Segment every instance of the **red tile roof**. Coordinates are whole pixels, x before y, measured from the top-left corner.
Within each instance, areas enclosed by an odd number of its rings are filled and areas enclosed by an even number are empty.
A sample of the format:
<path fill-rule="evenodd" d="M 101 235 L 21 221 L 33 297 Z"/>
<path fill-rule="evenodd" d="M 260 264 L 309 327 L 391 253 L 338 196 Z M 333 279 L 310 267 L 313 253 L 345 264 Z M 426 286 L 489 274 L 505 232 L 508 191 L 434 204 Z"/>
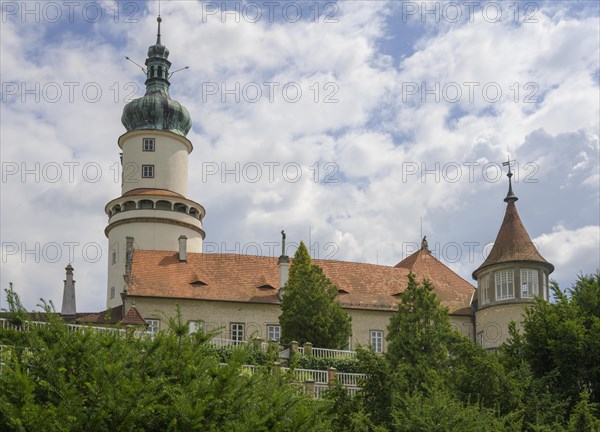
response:
<path fill-rule="evenodd" d="M 538 251 L 535 245 L 531 240 L 519 216 L 516 206 L 514 202 L 508 202 L 503 221 L 491 251 L 486 259 L 473 274 L 473 278 L 477 279 L 476 274 L 482 269 L 489 266 L 500 263 L 519 261 L 539 262 L 545 264 L 551 273 L 554 269 L 554 266 L 546 261 Z"/>
<path fill-rule="evenodd" d="M 176 252 L 135 250 L 133 258 L 132 272 L 127 295 L 139 296 L 278 304 L 278 289 L 265 289 L 268 285 L 279 289 L 279 277 L 277 258 L 245 255 L 187 253 L 187 262 L 180 262 Z M 395 310 L 398 299 L 393 295 L 405 290 L 409 268 L 324 260 L 314 260 L 339 289 L 348 292 L 338 297 L 344 307 L 354 309 Z M 425 259 L 425 264 L 414 267 L 413 271 L 419 280 L 426 277 L 430 278 L 443 305 L 449 308 L 450 313 L 470 314 L 470 302 L 474 287 L 465 281 L 433 257 Z M 199 280 L 206 284 L 192 284 Z"/>
<path fill-rule="evenodd" d="M 122 306 L 118 306 L 107 310 L 95 313 L 86 314 L 86 315 L 78 318 L 78 322 L 82 323 L 95 324 L 115 324 L 119 322 L 122 318 Z"/>
<path fill-rule="evenodd" d="M 416 275 L 418 280 L 427 279 L 434 282 L 436 293 L 444 305 L 455 303 L 457 299 L 468 293 L 469 299 L 463 307 L 469 309 L 461 311 L 461 313 L 470 314 L 470 301 L 474 288 L 471 284 L 454 272 L 440 261 L 434 257 L 428 249 L 423 248 L 396 264 L 395 267 L 410 270 Z"/>

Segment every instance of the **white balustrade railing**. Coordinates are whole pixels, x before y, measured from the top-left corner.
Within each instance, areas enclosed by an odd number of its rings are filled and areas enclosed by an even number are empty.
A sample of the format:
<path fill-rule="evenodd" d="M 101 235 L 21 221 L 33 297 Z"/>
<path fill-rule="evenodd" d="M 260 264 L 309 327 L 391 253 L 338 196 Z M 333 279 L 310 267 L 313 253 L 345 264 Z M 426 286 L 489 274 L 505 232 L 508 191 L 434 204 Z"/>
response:
<path fill-rule="evenodd" d="M 329 388 L 329 386 L 325 384 L 315 384 L 314 387 L 314 394 L 316 398 L 321 399 L 324 395 L 324 394 Z"/>
<path fill-rule="evenodd" d="M 348 395 L 352 396 L 356 396 L 358 392 L 361 389 L 358 387 L 346 387 L 346 389 L 348 393 Z"/>
<path fill-rule="evenodd" d="M 247 343 L 247 341 L 241 341 L 228 339 L 220 338 L 214 338 L 210 340 L 209 339 L 209 344 L 219 348 L 224 347 L 231 347 L 240 346 Z"/>
<path fill-rule="evenodd" d="M 337 379 L 339 383 L 345 386 L 351 386 L 355 387 L 359 386 L 360 380 L 366 378 L 366 374 L 354 373 L 349 373 L 337 372 Z"/>
<path fill-rule="evenodd" d="M 355 351 L 343 350 L 338 350 L 322 348 L 318 348 L 312 347 L 312 356 L 319 358 L 353 358 L 357 355 Z"/>
<path fill-rule="evenodd" d="M 340 350 L 321 348 L 312 347 L 310 351 L 312 352 L 311 356 L 318 358 L 352 358 L 356 357 L 356 352 L 349 350 Z M 303 355 L 307 354 L 307 350 L 302 346 L 298 346 L 297 352 Z"/>
<path fill-rule="evenodd" d="M 319 384 L 328 384 L 328 376 L 327 371 L 322 370 L 300 369 L 292 369 L 285 367 L 280 368 L 286 371 L 291 371 L 295 380 L 303 382 L 306 381 L 313 381 Z"/>

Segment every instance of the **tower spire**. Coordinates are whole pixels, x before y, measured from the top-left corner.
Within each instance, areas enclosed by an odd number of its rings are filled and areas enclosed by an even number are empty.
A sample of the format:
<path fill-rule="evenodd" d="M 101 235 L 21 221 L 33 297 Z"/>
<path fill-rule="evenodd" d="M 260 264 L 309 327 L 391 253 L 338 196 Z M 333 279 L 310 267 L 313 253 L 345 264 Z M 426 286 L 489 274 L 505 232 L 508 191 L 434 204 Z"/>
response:
<path fill-rule="evenodd" d="M 162 19 L 159 12 L 157 19 L 158 26 L 157 39 L 156 45 L 161 45 L 161 33 L 160 28 L 162 20 Z"/>
<path fill-rule="evenodd" d="M 508 203 L 512 203 L 517 202 L 518 198 L 514 193 L 512 189 L 512 178 L 513 174 L 511 170 L 511 163 L 515 162 L 515 160 L 511 160 L 510 157 L 510 153 L 508 156 L 508 160 L 501 165 L 506 166 L 508 166 L 508 171 L 507 176 L 509 180 L 509 189 L 507 195 L 504 199 L 504 201 Z"/>

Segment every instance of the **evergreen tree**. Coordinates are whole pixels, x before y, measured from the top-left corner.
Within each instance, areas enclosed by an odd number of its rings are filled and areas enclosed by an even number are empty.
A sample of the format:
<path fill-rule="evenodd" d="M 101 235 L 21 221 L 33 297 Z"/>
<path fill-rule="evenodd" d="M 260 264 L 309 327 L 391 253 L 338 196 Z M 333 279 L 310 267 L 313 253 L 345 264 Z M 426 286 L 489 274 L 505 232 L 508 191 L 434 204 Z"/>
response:
<path fill-rule="evenodd" d="M 342 349 L 347 345 L 348 339 L 351 334 L 351 318 L 337 300 L 338 291 L 336 287 L 324 274 L 321 268 L 313 264 L 305 244 L 301 242 L 290 267 L 289 279 L 285 286 L 282 304 L 282 313 L 279 318 L 282 333 L 281 337 L 284 342 L 296 341 L 300 343 L 310 342 L 315 346 L 325 348 Z"/>
<path fill-rule="evenodd" d="M 247 348 L 239 348 L 226 366 L 221 364 L 213 349 L 200 337 L 190 337 L 179 316 L 169 324 L 169 331 L 159 333 L 155 338 L 135 337 L 132 332 L 126 335 L 117 332 L 92 330 L 70 331 L 60 317 L 47 313 L 48 325 L 30 327 L 30 331 L 0 329 L 0 345 L 4 345 L 0 358 L 0 431 L 210 431 L 290 431 L 327 431 L 332 429 L 325 403 L 299 394 L 288 377 L 267 366 L 260 368 L 252 374 L 241 367 L 248 359 Z"/>
<path fill-rule="evenodd" d="M 550 303 L 538 299 L 534 306 L 527 309 L 523 323 L 523 336 L 511 338 L 505 350 L 511 362 L 516 363 L 515 357 L 526 361 L 535 377 L 540 378 L 555 375 L 553 391 L 569 402 L 571 409 L 577 402 L 581 393 L 588 392 L 592 403 L 600 403 L 600 326 L 600 272 L 594 275 L 580 276 L 576 283 L 564 293 L 554 281 L 552 287 L 556 302 Z"/>
<path fill-rule="evenodd" d="M 433 291 L 433 285 L 427 280 L 423 280 L 421 284 L 417 283 L 414 275 L 409 273 L 407 288 L 401 293 L 397 311 L 391 318 L 387 334 L 388 348 L 386 355 L 392 367 L 401 370 L 406 377 L 411 388 L 419 387 L 424 388 L 446 375 L 449 362 L 449 346 L 458 336 L 451 326 L 447 309 L 443 307 Z"/>

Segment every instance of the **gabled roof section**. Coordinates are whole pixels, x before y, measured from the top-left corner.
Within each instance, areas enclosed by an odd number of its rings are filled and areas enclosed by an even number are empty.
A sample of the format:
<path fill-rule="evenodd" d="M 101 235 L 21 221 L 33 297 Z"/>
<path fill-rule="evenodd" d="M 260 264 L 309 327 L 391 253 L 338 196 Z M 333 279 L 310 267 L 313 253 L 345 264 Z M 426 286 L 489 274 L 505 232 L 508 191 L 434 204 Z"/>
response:
<path fill-rule="evenodd" d="M 543 258 L 530 238 L 519 216 L 514 200 L 508 200 L 504 218 L 491 251 L 486 259 L 473 273 L 473 278 L 477 280 L 477 273 L 484 268 L 501 263 L 522 261 L 529 262 L 535 262 L 545 264 L 551 273 L 555 267 Z"/>
<path fill-rule="evenodd" d="M 449 308 L 451 312 L 459 313 L 459 306 L 462 301 L 462 307 L 467 308 L 470 304 L 470 299 L 475 287 L 465 280 L 436 258 L 432 254 L 425 246 L 398 263 L 395 267 L 405 269 L 412 272 L 416 277 L 418 282 L 424 279 L 430 280 L 434 285 L 434 291 L 439 298 L 443 305 Z M 397 292 L 392 295 L 398 296 L 401 292 Z M 460 312 L 468 314 L 466 309 Z M 468 295 L 469 298 L 463 297 Z M 460 303 L 457 299 L 461 299 Z"/>
<path fill-rule="evenodd" d="M 141 315 L 137 309 L 135 305 L 133 305 L 128 311 L 127 313 L 121 322 L 124 324 L 129 325 L 147 325 L 147 323 Z"/>
<path fill-rule="evenodd" d="M 246 255 L 187 253 L 188 263 L 179 263 L 177 252 L 137 250 L 133 257 L 132 274 L 128 289 L 128 296 L 187 299 L 273 304 L 280 304 L 277 289 L 264 289 L 280 279 L 276 258 Z M 333 282 L 342 294 L 338 298 L 343 307 L 350 309 L 370 309 L 386 311 L 395 311 L 398 299 L 393 296 L 406 288 L 409 269 L 361 263 L 323 260 L 313 260 Z M 416 267 L 413 271 L 419 279 L 427 276 L 434 284 L 436 293 L 451 313 L 463 314 L 465 310 L 470 311 L 470 300 L 474 287 L 455 274 L 451 270 L 439 263 L 443 267 L 443 271 L 420 274 Z M 189 283 L 200 273 L 207 284 L 199 288 Z"/>

